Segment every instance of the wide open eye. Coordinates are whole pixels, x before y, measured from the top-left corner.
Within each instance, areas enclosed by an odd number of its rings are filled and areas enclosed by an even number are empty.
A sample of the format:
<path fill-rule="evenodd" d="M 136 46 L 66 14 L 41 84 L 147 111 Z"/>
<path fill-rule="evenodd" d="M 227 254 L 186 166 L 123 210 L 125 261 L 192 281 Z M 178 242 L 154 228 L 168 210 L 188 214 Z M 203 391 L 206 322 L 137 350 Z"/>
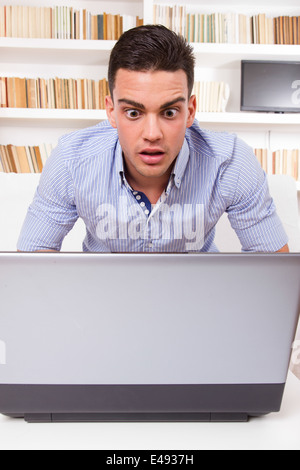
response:
<path fill-rule="evenodd" d="M 127 110 L 126 111 L 126 115 L 129 119 L 134 120 L 140 117 L 140 112 L 138 110 L 134 109 L 129 109 Z"/>
<path fill-rule="evenodd" d="M 175 109 L 168 109 L 163 112 L 163 113 L 165 117 L 169 119 L 174 119 L 172 118 L 176 117 L 178 111 Z"/>

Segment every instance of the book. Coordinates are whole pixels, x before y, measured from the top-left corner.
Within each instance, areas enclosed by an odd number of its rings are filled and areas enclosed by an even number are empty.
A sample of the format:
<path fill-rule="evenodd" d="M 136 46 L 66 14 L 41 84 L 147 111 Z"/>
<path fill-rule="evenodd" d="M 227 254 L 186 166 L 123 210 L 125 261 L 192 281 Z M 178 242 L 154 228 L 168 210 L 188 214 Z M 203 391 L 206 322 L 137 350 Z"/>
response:
<path fill-rule="evenodd" d="M 195 82 L 194 87 L 193 93 L 197 99 L 197 112 L 226 112 L 226 108 L 230 97 L 230 89 L 229 85 L 223 82 Z"/>
<path fill-rule="evenodd" d="M 0 172 L 11 173 L 9 172 L 20 173 L 41 173 L 46 162 L 49 157 L 50 156 L 54 146 L 51 144 L 43 144 L 39 146 L 16 146 L 11 144 L 9 145 L 0 145 Z"/>
<path fill-rule="evenodd" d="M 137 16 L 127 15 L 115 15 L 104 13 L 93 15 L 87 9 L 74 9 L 73 7 L 61 6 L 56 6 L 52 8 L 46 7 L 34 7 L 21 5 L 23 6 L 0 6 L 0 37 L 23 38 L 59 39 L 74 40 L 117 40 L 126 30 L 143 24 L 143 20 Z"/>
<path fill-rule="evenodd" d="M 212 12 L 212 14 L 191 12 L 187 13 L 186 7 L 177 5 L 173 7 L 155 4 L 154 7 L 154 24 L 162 24 L 185 37 L 186 41 L 198 43 L 259 44 L 269 44 L 300 45 L 300 16 L 287 16 L 275 17 L 262 12 L 256 15 L 248 15 L 231 12 L 226 13 Z M 193 7 L 189 7 L 190 12 Z"/>
<path fill-rule="evenodd" d="M 254 152 L 258 160 L 266 174 L 272 175 L 287 175 L 293 177 L 296 181 L 300 181 L 300 149 L 282 149 L 274 151 L 270 151 L 267 149 L 254 149 Z"/>
<path fill-rule="evenodd" d="M 5 108 L 26 108 L 49 109 L 105 109 L 105 97 L 110 94 L 107 79 L 96 81 L 89 79 L 63 79 L 59 78 L 51 79 L 40 78 L 32 79 L 13 77 L 0 77 L 0 107 Z"/>

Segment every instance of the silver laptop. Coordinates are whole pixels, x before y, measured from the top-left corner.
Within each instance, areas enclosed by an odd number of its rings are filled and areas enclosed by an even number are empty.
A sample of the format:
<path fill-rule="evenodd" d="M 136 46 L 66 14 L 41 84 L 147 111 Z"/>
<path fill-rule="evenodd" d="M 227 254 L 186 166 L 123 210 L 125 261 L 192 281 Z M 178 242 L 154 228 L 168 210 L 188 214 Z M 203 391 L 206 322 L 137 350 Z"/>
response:
<path fill-rule="evenodd" d="M 275 255 L 215 254 L 6 254 L 0 254 L 0 413 L 15 417 L 24 417 L 28 422 L 97 421 L 244 421 L 250 416 L 257 416 L 280 410 L 299 313 L 300 287 L 300 254 Z"/>

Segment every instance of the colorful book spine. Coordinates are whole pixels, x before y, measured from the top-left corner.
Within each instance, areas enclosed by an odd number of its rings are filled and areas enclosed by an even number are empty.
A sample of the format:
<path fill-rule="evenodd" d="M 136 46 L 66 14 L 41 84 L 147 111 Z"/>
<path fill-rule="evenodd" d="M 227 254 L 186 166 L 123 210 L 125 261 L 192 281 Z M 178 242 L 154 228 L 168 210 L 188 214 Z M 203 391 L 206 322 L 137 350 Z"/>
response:
<path fill-rule="evenodd" d="M 195 82 L 193 93 L 197 99 L 197 112 L 210 112 L 212 113 L 217 112 L 226 112 L 226 108 L 230 97 L 230 89 L 229 85 L 223 82 L 204 82 Z"/>
<path fill-rule="evenodd" d="M 15 38 L 26 38 L 80 40 L 117 40 L 126 30 L 143 24 L 143 20 L 137 16 L 123 15 L 115 15 L 104 13 L 93 15 L 85 9 L 76 9 L 72 7 L 61 6 L 49 7 L 33 7 L 21 5 L 23 6 L 0 6 L 0 37 Z"/>
<path fill-rule="evenodd" d="M 43 168 L 53 149 L 52 144 L 43 144 L 39 146 L 26 146 L 4 145 L 0 145 L 0 172 L 11 173 L 9 172 L 20 173 L 41 173 Z"/>
<path fill-rule="evenodd" d="M 296 181 L 300 181 L 300 149 L 282 149 L 274 151 L 271 151 L 267 149 L 255 149 L 254 151 L 259 162 L 266 173 L 270 175 L 287 175 L 293 177 Z"/>
<path fill-rule="evenodd" d="M 264 44 L 300 45 L 300 16 L 285 16 L 275 17 L 263 13 L 253 16 L 229 12 L 225 13 L 214 12 L 210 14 L 198 13 L 187 13 L 186 7 L 177 6 L 171 7 L 163 5 L 154 5 L 154 24 L 162 24 L 185 37 L 187 41 L 197 43 Z"/>
<path fill-rule="evenodd" d="M 5 108 L 25 108 L 48 109 L 94 109 L 96 110 L 105 109 L 105 98 L 109 93 L 108 81 L 105 79 L 98 81 L 87 79 L 70 79 L 52 78 L 48 79 L 40 78 L 32 79 L 13 77 L 0 77 L 0 107 Z"/>

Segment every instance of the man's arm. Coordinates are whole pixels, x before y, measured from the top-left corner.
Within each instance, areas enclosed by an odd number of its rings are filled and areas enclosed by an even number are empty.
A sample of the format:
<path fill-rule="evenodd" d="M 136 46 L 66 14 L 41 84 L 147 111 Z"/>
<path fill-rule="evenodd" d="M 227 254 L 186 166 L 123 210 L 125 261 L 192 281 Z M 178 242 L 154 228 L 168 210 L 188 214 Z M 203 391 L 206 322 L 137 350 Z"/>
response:
<path fill-rule="evenodd" d="M 35 251 L 35 253 L 59 253 L 58 251 L 54 250 L 39 250 Z M 26 253 L 26 252 L 19 250 L 17 250 L 17 252 L 22 253 Z"/>
<path fill-rule="evenodd" d="M 20 252 L 59 252 L 64 238 L 73 227 L 78 217 L 75 200 L 73 184 L 73 180 L 64 159 L 65 150 L 62 144 L 59 144 L 47 161 L 42 173 L 39 184 L 33 201 L 29 208 L 22 228 L 17 247 Z"/>
<path fill-rule="evenodd" d="M 239 139 L 236 139 L 235 145 L 230 163 L 225 167 L 221 177 L 221 189 L 224 200 L 226 200 L 228 217 L 232 227 L 239 237 L 242 247 L 243 252 L 264 253 L 289 253 L 288 238 L 281 221 L 278 216 L 274 201 L 270 195 L 267 177 L 252 150 L 249 146 Z"/>
<path fill-rule="evenodd" d="M 290 252 L 288 244 L 287 246 L 286 244 L 283 248 L 276 252 L 279 253 L 288 253 Z"/>

